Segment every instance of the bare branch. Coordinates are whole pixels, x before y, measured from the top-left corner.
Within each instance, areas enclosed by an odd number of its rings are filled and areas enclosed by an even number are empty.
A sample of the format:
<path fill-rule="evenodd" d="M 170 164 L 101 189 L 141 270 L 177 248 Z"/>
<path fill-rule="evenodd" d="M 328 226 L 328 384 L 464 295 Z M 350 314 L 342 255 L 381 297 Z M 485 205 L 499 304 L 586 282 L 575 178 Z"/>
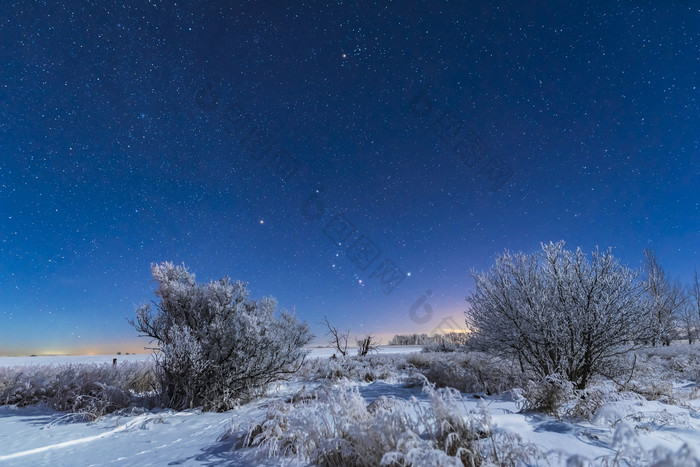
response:
<path fill-rule="evenodd" d="M 371 352 L 377 352 L 381 342 L 372 335 L 365 335 L 362 339 L 357 341 L 358 349 L 358 356 L 365 356 Z"/>
<path fill-rule="evenodd" d="M 331 339 L 330 343 L 335 346 L 336 350 L 343 356 L 347 356 L 347 350 L 349 334 L 349 330 L 344 333 L 339 331 L 337 327 L 332 326 L 325 315 L 324 318 L 328 331 L 327 335 L 331 335 Z"/>

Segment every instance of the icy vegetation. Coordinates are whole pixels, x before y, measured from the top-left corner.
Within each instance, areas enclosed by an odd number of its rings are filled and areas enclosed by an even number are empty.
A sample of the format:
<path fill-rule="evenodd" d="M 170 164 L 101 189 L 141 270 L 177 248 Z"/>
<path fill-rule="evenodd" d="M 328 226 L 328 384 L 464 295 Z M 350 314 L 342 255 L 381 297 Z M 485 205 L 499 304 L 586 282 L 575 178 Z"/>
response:
<path fill-rule="evenodd" d="M 152 362 L 124 362 L 118 365 L 104 364 L 51 365 L 0 367 L 0 405 L 12 405 L 18 407 L 33 405 L 42 405 L 57 411 L 65 412 L 67 417 L 77 420 L 93 420 L 99 417 L 116 411 L 139 407 L 149 408 L 154 406 L 154 393 L 156 382 Z"/>
<path fill-rule="evenodd" d="M 272 383 L 256 401 L 244 403 L 224 413 L 163 410 L 154 394 L 155 366 L 151 360 L 112 364 L 32 365 L 0 367 L 0 446 L 0 463 L 7 461 L 14 465 L 32 465 L 76 459 L 89 463 L 160 465 L 167 463 L 261 465 L 380 465 L 401 466 L 446 465 L 700 465 L 695 447 L 700 443 L 699 348 L 678 342 L 666 347 L 644 347 L 620 360 L 631 371 L 619 382 L 598 376 L 583 390 L 561 376 L 538 377 L 501 358 L 477 351 L 391 353 L 392 347 L 383 347 L 378 355 L 310 358 L 284 383 Z"/>
<path fill-rule="evenodd" d="M 406 400 L 381 396 L 368 405 L 355 384 L 344 382 L 331 389 L 326 388 L 300 394 L 288 403 L 271 404 L 262 423 L 252 423 L 239 440 L 242 446 L 255 446 L 260 448 L 260 454 L 275 457 L 286 456 L 323 466 L 427 465 L 436 466 L 481 465 L 485 462 L 500 464 L 509 464 L 515 461 L 532 461 L 543 456 L 534 446 L 522 444 L 516 435 L 493 432 L 493 424 L 485 404 L 479 405 L 476 412 L 465 403 L 460 393 L 452 388 L 436 389 L 428 383 L 423 388 L 428 400 L 422 402 L 414 396 Z"/>
<path fill-rule="evenodd" d="M 467 299 L 469 306 L 467 317 L 471 327 L 475 330 L 474 345 L 509 358 L 543 378 L 553 374 L 560 374 L 580 389 L 584 389 L 594 375 L 611 375 L 619 370 L 615 365 L 620 355 L 626 354 L 644 339 L 653 339 L 649 317 L 653 310 L 650 301 L 645 299 L 645 288 L 642 281 L 637 280 L 638 273 L 620 264 L 609 252 L 594 251 L 590 258 L 579 249 L 571 251 L 564 248 L 564 242 L 542 244 L 542 252 L 530 255 L 505 253 L 497 257 L 496 263 L 488 272 L 473 274 L 477 289 Z"/>
<path fill-rule="evenodd" d="M 326 322 L 331 345 L 324 356 L 309 357 L 310 327 L 278 308 L 273 298 L 251 300 L 245 284 L 224 279 L 202 284 L 184 267 L 162 262 L 151 269 L 158 286 L 156 307 L 141 306 L 132 325 L 155 344 L 155 359 L 138 362 L 0 366 L 0 461 L 20 465 L 61 463 L 142 465 L 187 464 L 363 466 L 513 466 L 517 465 L 616 466 L 700 466 L 696 445 L 700 446 L 700 351 L 697 344 L 698 280 L 687 292 L 669 280 L 650 251 L 644 273 L 621 266 L 609 252 L 568 251 L 561 242 L 542 245 L 542 251 L 532 255 L 503 253 L 487 273 L 477 273 L 467 318 L 470 332 L 430 336 L 395 336 L 392 344 L 421 343 L 423 348 L 380 347 L 371 333 L 360 339 L 357 353 L 348 352 L 349 333 Z"/>
<path fill-rule="evenodd" d="M 250 299 L 246 284 L 226 278 L 200 285 L 185 267 L 165 262 L 152 265 L 152 274 L 158 285 L 156 295 L 159 299 L 154 312 L 149 304 L 141 306 L 137 311 L 137 318 L 132 324 L 140 333 L 151 338 L 157 346 L 156 376 L 160 382 L 158 388 L 162 404 L 170 408 L 183 409 L 203 406 L 207 409 L 226 410 L 262 394 L 270 383 L 298 370 L 309 352 L 304 348 L 312 339 L 308 324 L 299 322 L 292 314 L 284 311 L 277 312 L 277 301 L 271 297 L 255 300 Z"/>

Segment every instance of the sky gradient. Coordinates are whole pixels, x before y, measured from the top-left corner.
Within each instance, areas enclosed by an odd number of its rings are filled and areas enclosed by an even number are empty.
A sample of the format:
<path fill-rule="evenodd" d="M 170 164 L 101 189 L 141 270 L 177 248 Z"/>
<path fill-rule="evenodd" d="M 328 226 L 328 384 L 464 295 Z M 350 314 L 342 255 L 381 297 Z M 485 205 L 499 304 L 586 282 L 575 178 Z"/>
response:
<path fill-rule="evenodd" d="M 138 304 L 155 299 L 149 264 L 164 261 L 185 263 L 201 282 L 228 276 L 248 282 L 254 297 L 274 295 L 283 308 L 294 308 L 324 344 L 323 317 L 354 334 L 375 333 L 387 340 L 394 333 L 433 332 L 462 326 L 466 295 L 474 289 L 470 271 L 486 269 L 503 249 L 535 252 L 541 242 L 565 240 L 569 248 L 611 248 L 625 265 L 641 267 L 644 249 L 652 247 L 669 275 L 688 283 L 698 262 L 700 239 L 700 11 L 694 2 L 610 1 L 578 2 L 294 2 L 184 2 L 135 1 L 126 6 L 94 1 L 36 2 L 4 2 L 0 18 L 0 354 L 141 352 L 146 344 L 127 323 Z"/>

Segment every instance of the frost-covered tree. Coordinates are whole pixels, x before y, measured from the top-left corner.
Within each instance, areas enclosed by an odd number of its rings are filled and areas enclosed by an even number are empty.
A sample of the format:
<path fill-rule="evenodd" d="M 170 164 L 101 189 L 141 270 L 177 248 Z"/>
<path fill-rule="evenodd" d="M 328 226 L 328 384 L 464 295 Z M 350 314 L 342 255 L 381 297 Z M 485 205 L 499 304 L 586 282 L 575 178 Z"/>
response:
<path fill-rule="evenodd" d="M 645 268 L 647 287 L 647 298 L 649 302 L 649 327 L 650 333 L 647 339 L 654 345 L 658 342 L 666 346 L 670 345 L 671 341 L 678 337 L 678 328 L 680 316 L 684 306 L 685 294 L 682 286 L 677 282 L 671 282 L 658 261 L 655 252 L 647 248 L 644 252 L 646 261 Z"/>
<path fill-rule="evenodd" d="M 689 300 L 688 296 L 678 314 L 678 322 L 681 327 L 689 345 L 692 345 L 696 337 L 698 325 L 698 322 L 695 310 L 693 309 L 692 304 Z"/>
<path fill-rule="evenodd" d="M 598 374 L 612 374 L 617 357 L 627 352 L 645 332 L 647 311 L 643 283 L 637 280 L 638 274 L 618 262 L 610 252 L 593 251 L 590 259 L 580 248 L 572 252 L 564 248 L 564 241 L 542 245 L 542 252 L 530 255 L 505 253 L 497 257 L 495 265 L 487 272 L 473 273 L 476 289 L 468 298 L 467 325 L 473 331 L 472 341 L 475 345 L 514 359 L 525 370 L 533 371 L 542 377 L 557 373 L 564 376 L 579 388 L 585 388 L 592 376 Z"/>
<path fill-rule="evenodd" d="M 700 323 L 700 278 L 699 280 L 697 269 L 696 269 L 694 274 L 694 278 L 688 289 L 687 299 L 691 307 L 695 312 L 699 325 Z"/>
<path fill-rule="evenodd" d="M 308 352 L 304 347 L 312 338 L 308 324 L 299 322 L 291 313 L 283 311 L 277 312 L 277 301 L 273 298 L 251 300 L 245 283 L 227 278 L 205 284 L 196 283 L 194 275 L 183 266 L 176 266 L 169 262 L 151 265 L 152 274 L 158 286 L 155 293 L 159 300 L 154 309 L 148 304 L 137 309 L 136 320 L 129 321 L 142 334 L 149 337 L 156 343 L 158 375 L 165 406 L 180 409 L 202 406 L 206 409 L 225 410 L 232 407 L 237 401 L 249 399 L 263 392 L 268 384 L 274 380 L 296 371 L 302 364 Z"/>
<path fill-rule="evenodd" d="M 686 334 L 689 344 L 692 345 L 693 341 L 697 338 L 700 331 L 700 280 L 696 269 L 693 280 L 688 286 L 686 290 L 684 303 L 679 315 L 681 323 Z"/>

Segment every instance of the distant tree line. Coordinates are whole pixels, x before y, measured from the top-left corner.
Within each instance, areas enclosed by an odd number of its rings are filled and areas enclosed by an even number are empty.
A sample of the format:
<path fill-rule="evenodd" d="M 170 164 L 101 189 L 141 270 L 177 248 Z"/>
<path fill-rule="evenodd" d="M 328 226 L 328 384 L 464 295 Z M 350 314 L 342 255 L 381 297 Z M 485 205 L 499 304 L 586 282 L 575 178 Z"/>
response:
<path fill-rule="evenodd" d="M 452 332 L 441 334 L 438 333 L 431 335 L 425 333 L 419 334 L 398 334 L 393 336 L 388 345 L 392 345 L 396 346 L 403 345 L 421 345 L 425 346 L 433 344 L 437 344 L 466 345 L 469 337 L 469 334 L 465 331 L 460 332 Z"/>

